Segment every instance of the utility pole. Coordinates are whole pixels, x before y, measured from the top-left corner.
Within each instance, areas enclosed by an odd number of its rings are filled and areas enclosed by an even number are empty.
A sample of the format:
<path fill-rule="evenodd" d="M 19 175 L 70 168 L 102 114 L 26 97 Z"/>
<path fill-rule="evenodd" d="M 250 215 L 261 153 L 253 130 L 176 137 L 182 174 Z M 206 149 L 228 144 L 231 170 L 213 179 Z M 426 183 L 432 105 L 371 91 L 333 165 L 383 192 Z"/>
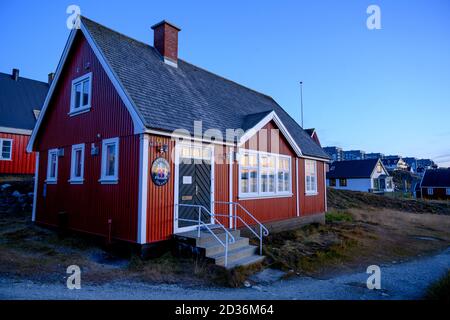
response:
<path fill-rule="evenodd" d="M 304 124 L 303 117 L 304 116 L 303 111 L 303 83 L 304 82 L 300 81 L 300 85 L 301 97 L 301 124 L 302 128 L 304 128 Z"/>

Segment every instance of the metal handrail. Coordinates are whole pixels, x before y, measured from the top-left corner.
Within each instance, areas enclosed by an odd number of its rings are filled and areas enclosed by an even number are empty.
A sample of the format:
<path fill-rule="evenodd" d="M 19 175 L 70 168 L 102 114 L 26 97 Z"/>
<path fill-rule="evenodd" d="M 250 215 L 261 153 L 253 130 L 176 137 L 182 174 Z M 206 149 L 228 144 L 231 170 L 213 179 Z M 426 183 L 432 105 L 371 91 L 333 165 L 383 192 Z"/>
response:
<path fill-rule="evenodd" d="M 225 261 L 224 265 L 227 266 L 228 258 L 228 245 L 235 243 L 235 238 L 220 222 L 216 221 L 215 226 L 221 227 L 225 232 L 225 243 L 218 237 L 206 223 L 201 220 L 202 210 L 206 211 L 207 214 L 212 218 L 214 218 L 215 214 L 211 213 L 208 209 L 201 205 L 177 204 L 178 207 L 189 207 L 198 208 L 198 220 L 179 218 L 177 216 L 177 220 L 180 221 L 191 222 L 198 223 L 197 229 L 198 233 L 197 237 L 200 238 L 201 232 L 201 225 L 207 229 L 220 244 L 224 247 L 225 251 Z"/>
<path fill-rule="evenodd" d="M 215 201 L 213 203 L 233 205 L 234 209 L 232 213 L 231 218 L 234 219 L 234 229 L 238 228 L 237 227 L 237 219 L 239 219 L 255 236 L 259 239 L 260 245 L 260 255 L 262 255 L 262 246 L 263 236 L 268 236 L 269 234 L 269 230 L 257 219 L 244 207 L 239 203 L 237 202 Z M 237 214 L 237 209 L 238 205 L 249 217 L 251 217 L 255 223 L 259 226 L 259 231 L 260 231 L 259 235 Z M 229 217 L 229 215 L 216 215 L 218 216 L 222 216 Z"/>

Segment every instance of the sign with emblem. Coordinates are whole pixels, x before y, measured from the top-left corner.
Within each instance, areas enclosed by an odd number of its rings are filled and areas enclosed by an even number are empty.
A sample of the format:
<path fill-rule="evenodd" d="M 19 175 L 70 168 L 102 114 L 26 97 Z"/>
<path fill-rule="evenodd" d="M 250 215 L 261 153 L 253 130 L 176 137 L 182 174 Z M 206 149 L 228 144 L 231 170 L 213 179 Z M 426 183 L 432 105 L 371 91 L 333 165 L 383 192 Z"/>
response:
<path fill-rule="evenodd" d="M 156 159 L 155 159 L 152 165 L 151 170 L 151 177 L 154 184 L 158 186 L 162 186 L 164 185 L 168 182 L 170 175 L 170 167 L 169 162 L 164 158 L 160 157 Z"/>

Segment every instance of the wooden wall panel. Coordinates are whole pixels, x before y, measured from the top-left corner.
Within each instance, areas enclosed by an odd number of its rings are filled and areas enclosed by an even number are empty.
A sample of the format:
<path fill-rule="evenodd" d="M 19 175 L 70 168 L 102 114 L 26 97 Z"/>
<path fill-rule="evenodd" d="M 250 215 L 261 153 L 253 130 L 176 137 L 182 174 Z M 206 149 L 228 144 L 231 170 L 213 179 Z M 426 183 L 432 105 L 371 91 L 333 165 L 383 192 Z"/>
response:
<path fill-rule="evenodd" d="M 5 133 L 0 133 L 0 138 L 9 139 L 13 139 L 12 146 L 12 160 L 0 160 L 0 174 L 35 174 L 35 153 L 26 153 L 26 147 L 31 136 L 24 135 Z"/>

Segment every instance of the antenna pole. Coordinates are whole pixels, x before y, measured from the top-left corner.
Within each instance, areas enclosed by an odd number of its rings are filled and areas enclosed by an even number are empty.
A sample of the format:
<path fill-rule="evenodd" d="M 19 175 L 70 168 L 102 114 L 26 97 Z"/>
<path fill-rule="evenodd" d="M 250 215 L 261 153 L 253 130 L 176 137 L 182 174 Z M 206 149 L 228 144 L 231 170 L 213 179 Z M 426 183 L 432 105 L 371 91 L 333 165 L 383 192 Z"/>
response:
<path fill-rule="evenodd" d="M 304 120 L 303 105 L 303 83 L 304 82 L 300 81 L 300 85 L 301 97 L 301 124 L 302 128 L 304 127 L 304 123 L 303 118 Z"/>

